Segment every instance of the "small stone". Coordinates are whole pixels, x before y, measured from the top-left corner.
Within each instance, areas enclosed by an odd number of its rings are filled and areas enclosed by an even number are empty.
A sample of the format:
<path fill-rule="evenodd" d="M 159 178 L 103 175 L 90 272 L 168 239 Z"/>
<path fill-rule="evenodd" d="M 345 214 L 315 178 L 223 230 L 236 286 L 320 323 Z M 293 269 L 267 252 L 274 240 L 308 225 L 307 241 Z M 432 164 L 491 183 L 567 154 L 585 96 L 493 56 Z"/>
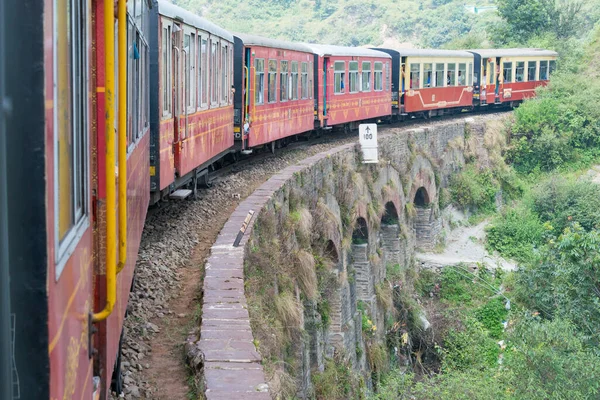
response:
<path fill-rule="evenodd" d="M 184 313 L 181 313 L 177 315 L 179 316 L 178 317 L 180 318 L 184 318 L 188 315 Z"/>
<path fill-rule="evenodd" d="M 139 389 L 137 386 L 132 386 L 130 389 L 130 393 L 132 397 L 136 398 L 140 398 L 141 397 Z"/>
<path fill-rule="evenodd" d="M 147 322 L 147 328 L 156 333 L 158 333 L 160 331 L 159 327 L 155 324 L 149 322 L 148 324 Z"/>

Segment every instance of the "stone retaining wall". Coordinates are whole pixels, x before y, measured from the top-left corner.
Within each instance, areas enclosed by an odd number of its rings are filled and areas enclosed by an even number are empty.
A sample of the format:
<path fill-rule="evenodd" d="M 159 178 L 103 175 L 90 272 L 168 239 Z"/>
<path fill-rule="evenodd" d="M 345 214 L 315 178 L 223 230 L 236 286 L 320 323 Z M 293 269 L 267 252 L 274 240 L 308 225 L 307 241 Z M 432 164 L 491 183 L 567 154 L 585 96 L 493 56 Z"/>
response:
<path fill-rule="evenodd" d="M 376 310 L 373 286 L 385 278 L 385 263 L 409 263 L 416 247 L 432 248 L 442 227 L 438 202 L 439 190 L 447 184 L 450 175 L 459 169 L 464 163 L 465 132 L 467 125 L 478 127 L 485 122 L 470 120 L 443 122 L 424 129 L 410 129 L 395 128 L 379 137 L 380 159 L 378 177 L 375 190 L 384 191 L 389 182 L 395 182 L 396 191 L 388 195 L 378 195 L 386 202 L 394 202 L 401 224 L 374 228 L 370 222 L 369 246 L 373 246 L 371 250 L 355 245 L 340 253 L 340 270 L 355 270 L 356 279 L 342 285 L 330 303 L 332 316 L 329 331 L 308 332 L 316 340 L 298 347 L 304 370 L 298 379 L 303 381 L 302 386 L 310 385 L 310 369 L 323 370 L 323 356 L 331 356 L 334 346 L 350 347 L 354 368 L 367 368 L 363 355 L 359 361 L 354 351 L 355 346 L 362 345 L 360 312 L 356 310 L 357 298 L 372 306 L 375 319 L 383 320 L 381 310 Z M 287 200 L 282 194 L 286 185 L 297 190 L 306 190 L 306 197 L 319 197 L 339 222 L 341 209 L 332 194 L 331 183 L 324 182 L 324 175 L 335 174 L 334 159 L 352 167 L 358 166 L 356 144 L 346 144 L 306 159 L 296 165 L 288 167 L 272 177 L 239 205 L 223 228 L 206 263 L 206 269 L 200 338 L 190 337 L 187 344 L 188 354 L 196 354 L 194 364 L 202 368 L 206 399 L 271 399 L 259 353 L 255 348 L 246 298 L 244 292 L 244 261 L 246 245 L 253 234 L 253 226 L 264 208 L 290 210 L 280 205 Z M 416 191 L 424 187 L 430 200 L 429 208 L 417 209 L 411 217 L 406 204 L 414 202 Z M 233 242 L 249 210 L 254 210 L 255 214 L 239 247 L 233 247 Z M 304 303 L 304 321 L 320 318 L 313 306 Z M 370 261 L 380 245 L 383 260 L 376 265 Z M 366 219 L 369 202 L 357 206 L 357 213 Z M 342 248 L 340 238 L 331 238 L 337 247 Z M 297 184 L 299 173 L 307 183 Z M 403 224 L 409 227 L 404 229 L 399 228 Z M 329 184 L 329 190 L 322 189 Z"/>

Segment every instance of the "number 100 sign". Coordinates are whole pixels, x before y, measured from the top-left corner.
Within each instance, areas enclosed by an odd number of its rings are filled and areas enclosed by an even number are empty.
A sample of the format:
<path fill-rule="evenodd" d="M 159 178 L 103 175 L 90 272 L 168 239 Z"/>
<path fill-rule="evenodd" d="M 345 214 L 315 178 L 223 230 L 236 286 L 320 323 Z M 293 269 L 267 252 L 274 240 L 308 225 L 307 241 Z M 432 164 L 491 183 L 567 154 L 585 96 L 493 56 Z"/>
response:
<path fill-rule="evenodd" d="M 377 131 L 377 124 L 359 124 L 359 141 L 361 149 L 363 156 L 363 163 L 378 163 L 378 154 Z"/>

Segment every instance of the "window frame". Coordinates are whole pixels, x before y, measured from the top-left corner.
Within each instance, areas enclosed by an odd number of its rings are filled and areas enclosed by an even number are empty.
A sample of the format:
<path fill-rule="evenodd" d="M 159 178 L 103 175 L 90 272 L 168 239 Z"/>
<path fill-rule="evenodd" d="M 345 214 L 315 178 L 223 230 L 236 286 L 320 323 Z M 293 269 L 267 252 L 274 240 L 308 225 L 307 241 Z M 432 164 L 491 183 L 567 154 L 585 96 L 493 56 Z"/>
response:
<path fill-rule="evenodd" d="M 290 100 L 294 101 L 299 99 L 299 90 L 298 88 L 299 82 L 298 73 L 299 75 L 298 66 L 298 61 L 292 61 L 291 64 L 291 93 Z"/>
<path fill-rule="evenodd" d="M 537 61 L 531 61 L 531 60 L 527 62 L 527 82 L 530 82 L 537 81 L 538 63 Z M 533 66 L 533 77 L 531 77 L 531 72 Z"/>
<path fill-rule="evenodd" d="M 348 93 L 352 93 L 352 94 L 360 92 L 359 82 L 359 62 L 353 60 L 348 62 Z M 353 66 L 355 67 L 353 70 Z"/>
<path fill-rule="evenodd" d="M 289 60 L 279 60 L 280 92 L 280 102 L 288 102 L 289 86 Z M 285 72 L 284 69 L 284 64 L 285 66 Z"/>
<path fill-rule="evenodd" d="M 300 74 L 301 72 L 300 81 L 301 89 L 301 93 L 300 95 L 301 99 L 308 99 L 308 62 L 302 62 L 301 65 L 301 69 Z"/>
<path fill-rule="evenodd" d="M 163 93 L 162 102 L 162 119 L 167 119 L 172 117 L 173 110 L 172 105 L 172 54 L 171 50 L 172 46 L 172 26 L 169 20 L 163 17 L 162 19 L 163 27 L 162 35 L 166 35 L 166 39 L 162 42 L 162 46 L 165 46 L 163 56 L 161 61 L 163 65 L 162 84 Z"/>
<path fill-rule="evenodd" d="M 410 62 L 409 65 L 409 88 L 410 90 L 419 89 L 421 86 L 420 78 L 421 74 L 421 70 L 422 64 L 419 62 Z M 416 82 L 414 83 L 413 84 L 415 75 L 416 73 Z"/>
<path fill-rule="evenodd" d="M 446 85 L 446 64 L 444 63 L 434 63 L 432 67 L 432 68 L 434 75 L 434 86 L 432 87 L 445 87 Z M 438 73 L 441 73 L 440 79 L 441 81 L 441 85 L 438 85 Z M 437 67 L 441 65 L 441 70 Z"/>
<path fill-rule="evenodd" d="M 539 63 L 539 76 L 538 78 L 540 81 L 544 80 L 548 80 L 549 64 L 549 60 L 540 60 Z M 545 78 L 542 78 L 542 68 L 545 67 Z"/>
<path fill-rule="evenodd" d="M 272 104 L 277 103 L 278 99 L 277 92 L 278 92 L 277 77 L 278 70 L 277 69 L 277 64 L 278 64 L 276 59 L 268 59 L 268 69 L 267 74 L 268 72 L 267 81 L 267 103 Z M 274 84 L 273 91 L 271 91 L 271 77 L 273 77 Z M 271 98 L 272 93 L 274 98 L 272 100 Z M 272 66 L 274 66 L 274 70 L 271 70 Z"/>
<path fill-rule="evenodd" d="M 467 84 L 467 76 L 466 78 L 467 70 L 467 64 L 466 62 L 464 63 L 458 63 L 456 80 L 457 86 L 466 86 Z M 461 74 L 463 80 L 461 84 L 459 77 Z"/>
<path fill-rule="evenodd" d="M 264 75 L 265 73 L 264 68 L 264 64 L 265 58 L 254 58 L 254 101 L 254 105 L 261 105 L 265 104 L 264 94 L 265 80 Z M 260 75 L 262 76 L 261 85 L 258 89 L 259 79 Z M 262 60 L 262 69 L 263 70 L 259 71 L 258 66 Z"/>
<path fill-rule="evenodd" d="M 344 80 L 345 82 L 346 68 L 346 62 L 342 60 L 334 61 L 334 78 L 333 82 L 334 86 L 334 95 L 340 95 L 345 94 L 345 85 Z M 339 87 L 337 86 L 339 82 Z"/>
<path fill-rule="evenodd" d="M 515 74 L 514 79 L 515 77 L 515 82 L 525 82 L 525 61 L 516 61 L 515 64 Z M 518 80 L 519 73 L 518 72 L 520 68 L 522 70 L 521 77 L 522 75 L 522 79 L 520 80 Z"/>
<path fill-rule="evenodd" d="M 370 92 L 371 90 L 371 77 L 372 73 L 371 66 L 371 61 L 362 61 L 361 70 L 361 85 L 360 83 L 361 92 Z M 367 84 L 367 88 L 365 90 L 365 73 L 367 78 L 366 80 Z M 368 64 L 368 67 L 365 71 L 365 66 L 367 66 Z"/>
<path fill-rule="evenodd" d="M 423 88 L 430 88 L 435 86 L 433 86 L 434 76 L 434 71 L 433 66 L 434 68 L 434 63 L 430 62 L 427 62 L 423 63 L 423 74 L 424 80 L 423 84 L 424 84 Z M 429 83 L 426 83 L 427 76 L 427 72 L 430 72 Z M 429 69 L 427 69 L 427 66 L 429 66 Z"/>
<path fill-rule="evenodd" d="M 446 80 L 445 78 L 446 83 L 446 87 L 453 87 L 457 86 L 457 66 L 455 62 L 451 63 L 447 63 L 446 66 Z M 450 78 L 450 82 L 448 82 L 448 73 L 451 73 Z"/>
<path fill-rule="evenodd" d="M 373 86 L 374 88 L 373 92 L 378 92 L 383 91 L 383 67 L 384 63 L 381 61 L 375 61 L 374 63 L 373 70 L 374 82 Z M 378 64 L 380 68 L 378 70 Z M 377 77 L 379 77 L 379 82 L 377 78 Z"/>
<path fill-rule="evenodd" d="M 511 61 L 503 61 L 502 64 L 502 84 L 511 83 L 513 83 L 513 62 Z M 507 77 L 507 70 L 508 72 L 508 80 Z"/>
<path fill-rule="evenodd" d="M 70 166 L 73 173 L 68 177 L 71 181 L 70 193 L 72 202 L 70 211 L 72 220 L 63 237 L 60 237 L 60 202 L 59 195 L 60 189 L 59 166 L 60 162 L 59 151 L 59 104 L 58 75 L 59 67 L 58 52 L 58 12 L 55 6 L 53 13 L 53 77 L 54 81 L 53 90 L 53 99 L 54 103 L 53 114 L 53 156 L 54 238 L 54 256 L 55 280 L 58 281 L 68 261 L 90 225 L 89 215 L 90 211 L 90 156 L 91 158 L 89 131 L 91 113 L 88 94 L 90 90 L 90 76 L 89 71 L 90 61 L 87 49 L 91 39 L 91 28 L 85 8 L 76 0 L 69 0 L 72 13 L 68 26 L 72 29 L 68 32 L 71 38 L 71 42 L 67 42 L 67 52 L 70 58 L 71 66 L 69 80 L 71 114 L 68 122 L 72 141 Z M 75 73 L 78 69 L 85 72 L 84 77 Z M 79 110 L 75 110 L 78 105 L 83 105 Z M 79 138 L 76 131 L 80 133 Z M 78 93 L 75 84 L 79 89 Z"/>

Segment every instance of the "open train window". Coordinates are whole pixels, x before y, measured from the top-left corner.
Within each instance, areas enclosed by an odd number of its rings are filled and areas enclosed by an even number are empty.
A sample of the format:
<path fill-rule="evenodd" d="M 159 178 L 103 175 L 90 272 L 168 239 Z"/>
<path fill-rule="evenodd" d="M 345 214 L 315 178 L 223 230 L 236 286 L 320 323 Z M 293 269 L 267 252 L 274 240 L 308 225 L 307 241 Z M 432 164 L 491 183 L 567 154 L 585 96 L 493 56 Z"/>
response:
<path fill-rule="evenodd" d="M 221 104 L 224 105 L 228 102 L 228 93 L 229 89 L 227 85 L 228 79 L 228 75 L 227 73 L 228 69 L 227 64 L 228 66 L 228 50 L 226 45 L 222 41 L 221 43 L 220 74 L 221 74 L 220 78 L 221 98 Z"/>
<path fill-rule="evenodd" d="M 472 86 L 473 84 L 473 65 L 474 64 L 470 63 L 468 65 L 468 72 L 467 76 L 468 82 L 468 86 Z M 477 78 L 476 79 L 477 81 Z"/>
<path fill-rule="evenodd" d="M 459 63 L 458 66 L 457 85 L 460 86 L 465 86 L 466 82 L 466 63 Z"/>
<path fill-rule="evenodd" d="M 56 3 L 54 19 L 54 113 L 53 117 L 54 149 L 54 199 L 55 203 L 54 216 L 55 221 L 56 269 L 55 274 L 58 279 L 67 261 L 89 223 L 88 212 L 89 153 L 88 148 L 88 66 L 87 51 L 88 37 L 85 8 L 78 0 L 63 0 Z"/>
<path fill-rule="evenodd" d="M 288 61 L 283 61 L 283 59 L 280 63 L 280 102 L 284 102 L 288 100 L 289 74 L 288 65 Z"/>
<path fill-rule="evenodd" d="M 550 60 L 549 63 L 549 74 L 550 76 L 555 72 L 556 68 L 556 60 Z"/>
<path fill-rule="evenodd" d="M 338 94 L 346 92 L 345 91 L 344 83 L 345 79 L 345 61 L 336 61 L 334 64 L 334 93 Z"/>
<path fill-rule="evenodd" d="M 525 62 L 516 62 L 515 77 L 515 82 L 523 82 L 525 77 Z"/>
<path fill-rule="evenodd" d="M 381 62 L 375 62 L 374 65 L 374 91 L 382 91 L 383 89 L 383 63 Z"/>
<path fill-rule="evenodd" d="M 357 93 L 359 90 L 359 84 L 358 80 L 359 76 L 358 67 L 358 62 L 356 61 L 350 61 L 349 64 L 349 92 L 352 93 Z"/>
<path fill-rule="evenodd" d="M 548 61 L 540 61 L 540 74 L 539 79 L 542 80 L 547 80 L 548 78 Z"/>
<path fill-rule="evenodd" d="M 273 103 L 277 101 L 277 94 L 276 96 L 277 90 L 276 78 L 277 72 L 277 60 L 269 60 L 268 67 L 269 68 L 268 75 L 268 102 Z"/>
<path fill-rule="evenodd" d="M 512 62 L 504 62 L 503 65 L 503 83 L 511 83 L 512 81 Z"/>
<path fill-rule="evenodd" d="M 162 103 L 163 107 L 163 116 L 171 116 L 171 103 L 172 99 L 171 84 L 171 33 L 171 26 L 167 24 L 166 20 L 163 20 L 162 42 L 161 46 L 162 54 L 162 89 L 163 99 Z"/>
<path fill-rule="evenodd" d="M 435 66 L 435 87 L 444 87 L 444 83 L 445 79 L 444 77 L 445 65 L 444 63 L 436 63 Z"/>
<path fill-rule="evenodd" d="M 307 99 L 308 97 L 308 63 L 306 62 L 302 62 L 301 69 L 301 91 L 302 99 Z"/>
<path fill-rule="evenodd" d="M 411 63 L 410 66 L 410 89 L 416 89 L 420 88 L 420 69 L 421 65 L 418 63 Z"/>
<path fill-rule="evenodd" d="M 536 76 L 537 62 L 535 61 L 529 61 L 527 65 L 528 69 L 528 72 L 527 77 L 528 81 L 534 81 L 536 80 Z"/>
<path fill-rule="evenodd" d="M 432 64 L 430 63 L 425 63 L 424 66 L 424 87 L 431 87 L 432 85 Z"/>
<path fill-rule="evenodd" d="M 362 65 L 362 91 L 365 92 L 369 92 L 371 87 L 371 62 L 363 62 Z"/>
<path fill-rule="evenodd" d="M 297 100 L 298 98 L 298 62 L 296 61 L 292 61 L 291 76 L 291 99 L 293 100 Z"/>
<path fill-rule="evenodd" d="M 454 63 L 448 63 L 447 72 L 447 78 L 446 80 L 447 86 L 455 86 L 456 84 L 456 64 Z"/>
<path fill-rule="evenodd" d="M 255 59 L 255 104 L 264 104 L 264 59 Z"/>

